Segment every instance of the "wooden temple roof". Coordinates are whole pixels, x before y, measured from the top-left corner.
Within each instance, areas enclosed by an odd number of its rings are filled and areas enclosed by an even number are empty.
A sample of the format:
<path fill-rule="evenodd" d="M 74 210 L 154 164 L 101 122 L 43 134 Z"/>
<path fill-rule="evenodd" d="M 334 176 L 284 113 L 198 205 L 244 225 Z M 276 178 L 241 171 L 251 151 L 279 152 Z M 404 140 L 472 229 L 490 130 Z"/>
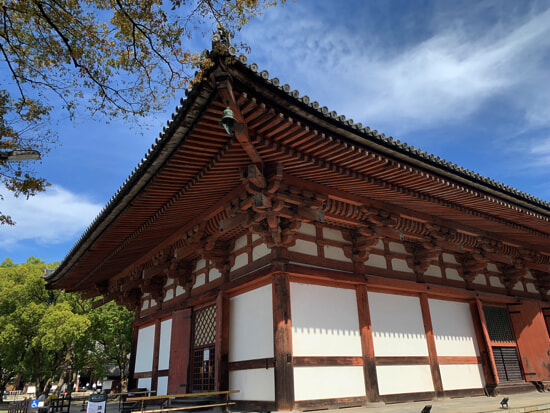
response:
<path fill-rule="evenodd" d="M 519 249 L 530 249 L 544 255 L 544 268 L 550 269 L 550 204 L 386 136 L 332 111 L 285 85 L 242 57 L 229 60 L 220 56 L 206 73 L 205 78 L 191 89 L 147 154 L 81 237 L 53 274 L 47 277 L 50 287 L 75 291 L 85 291 L 132 268 L 168 245 L 175 245 L 183 235 L 202 223 L 213 227 L 204 229 L 206 233 L 220 231 L 211 223 L 226 217 L 223 206 L 243 192 L 242 170 L 259 158 L 266 169 L 271 165 L 284 165 L 285 182 L 312 192 L 327 194 L 324 211 L 327 222 L 345 226 L 360 222 L 357 206 L 362 205 L 389 211 L 400 219 L 403 232 L 414 233 L 416 224 L 430 223 L 460 231 L 464 238 L 487 237 Z M 221 86 L 227 80 L 230 84 L 235 103 L 246 127 L 250 141 L 248 146 L 229 134 L 218 124 L 227 103 Z"/>

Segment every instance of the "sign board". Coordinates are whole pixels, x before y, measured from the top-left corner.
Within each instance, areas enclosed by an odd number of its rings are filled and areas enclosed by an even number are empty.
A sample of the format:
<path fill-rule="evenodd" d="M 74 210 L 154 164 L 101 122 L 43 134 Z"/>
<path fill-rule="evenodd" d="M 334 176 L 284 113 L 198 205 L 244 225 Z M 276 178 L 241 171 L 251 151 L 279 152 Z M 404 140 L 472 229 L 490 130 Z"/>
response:
<path fill-rule="evenodd" d="M 41 406 L 39 406 L 39 401 L 38 399 L 34 399 L 32 400 L 31 400 L 29 408 L 32 409 L 37 409 Z"/>
<path fill-rule="evenodd" d="M 98 394 L 90 394 L 86 412 L 87 413 L 105 413 L 106 407 L 106 403 L 107 395 L 103 393 Z"/>

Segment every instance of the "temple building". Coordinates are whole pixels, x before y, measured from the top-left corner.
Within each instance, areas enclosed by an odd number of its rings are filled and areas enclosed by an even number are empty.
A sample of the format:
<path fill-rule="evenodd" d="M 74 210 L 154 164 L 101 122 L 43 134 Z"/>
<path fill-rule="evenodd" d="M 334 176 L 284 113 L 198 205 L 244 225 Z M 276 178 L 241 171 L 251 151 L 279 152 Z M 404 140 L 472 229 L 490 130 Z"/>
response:
<path fill-rule="evenodd" d="M 51 288 L 83 292 L 83 297 L 102 297 L 98 303 L 114 300 L 136 312 L 131 370 L 133 386 L 157 391 L 158 395 L 221 390 L 240 390 L 233 395 L 238 409 L 253 411 L 307 410 L 437 398 L 543 390 L 550 381 L 550 302 L 550 204 L 393 139 L 328 109 L 237 56 L 221 32 L 214 35 L 213 63 L 184 99 L 150 150 L 47 281 Z"/>

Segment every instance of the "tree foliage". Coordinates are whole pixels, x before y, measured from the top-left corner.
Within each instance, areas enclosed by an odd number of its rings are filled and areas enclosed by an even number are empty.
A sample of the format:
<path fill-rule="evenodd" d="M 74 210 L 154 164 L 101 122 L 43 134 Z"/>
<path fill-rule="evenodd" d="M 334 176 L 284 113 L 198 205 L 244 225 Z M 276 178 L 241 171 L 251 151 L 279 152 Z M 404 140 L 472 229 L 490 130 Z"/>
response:
<path fill-rule="evenodd" d="M 7 258 L 0 266 L 0 395 L 9 381 L 19 374 L 24 381 L 36 382 L 39 392 L 50 387 L 52 377 L 70 385 L 76 372 L 83 369 L 95 368 L 98 375 L 104 373 L 104 364 L 117 363 L 125 370 L 131 346 L 131 324 L 133 317 L 129 311 L 112 303 L 93 309 L 90 300 L 82 301 L 78 294 L 45 290 L 45 281 L 41 278 L 47 265 L 38 259 L 30 258 L 25 263 L 18 265 Z"/>
<path fill-rule="evenodd" d="M 205 62 L 206 55 L 193 50 L 192 38 L 197 33 L 211 32 L 216 23 L 229 31 L 237 31 L 252 17 L 266 7 L 276 4 L 276 0 L 3 0 L 0 3 L 0 61 L 5 75 L 0 90 L 0 151 L 19 149 L 33 149 L 45 152 L 50 148 L 56 137 L 52 130 L 47 128 L 55 109 L 63 108 L 72 120 L 81 108 L 93 116 L 133 119 L 163 108 L 174 94 L 187 86 L 194 76 L 194 72 Z M 7 188 L 17 195 L 32 195 L 45 189 L 46 181 L 27 172 L 25 164 L 11 165 L 0 157 L 0 173 Z M 11 223 L 10 218 L 0 214 L 0 223 Z"/>

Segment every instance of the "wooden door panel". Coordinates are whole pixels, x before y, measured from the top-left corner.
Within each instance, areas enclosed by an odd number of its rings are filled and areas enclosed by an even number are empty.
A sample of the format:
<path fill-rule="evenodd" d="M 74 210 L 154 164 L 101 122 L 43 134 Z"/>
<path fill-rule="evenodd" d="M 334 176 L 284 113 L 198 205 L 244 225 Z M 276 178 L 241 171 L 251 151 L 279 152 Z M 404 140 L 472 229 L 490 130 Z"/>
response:
<path fill-rule="evenodd" d="M 516 338 L 518 348 L 522 365 L 524 370 L 525 378 L 528 381 L 545 381 L 550 380 L 550 341 L 547 328 L 541 308 L 537 302 L 523 302 L 525 303 L 510 305 L 509 308 L 510 317 Z"/>
<path fill-rule="evenodd" d="M 190 308 L 178 311 L 173 314 L 170 353 L 170 365 L 168 385 L 168 394 L 179 394 L 186 393 L 190 391 L 188 379 L 189 379 L 190 346 L 191 342 L 192 310 Z"/>

